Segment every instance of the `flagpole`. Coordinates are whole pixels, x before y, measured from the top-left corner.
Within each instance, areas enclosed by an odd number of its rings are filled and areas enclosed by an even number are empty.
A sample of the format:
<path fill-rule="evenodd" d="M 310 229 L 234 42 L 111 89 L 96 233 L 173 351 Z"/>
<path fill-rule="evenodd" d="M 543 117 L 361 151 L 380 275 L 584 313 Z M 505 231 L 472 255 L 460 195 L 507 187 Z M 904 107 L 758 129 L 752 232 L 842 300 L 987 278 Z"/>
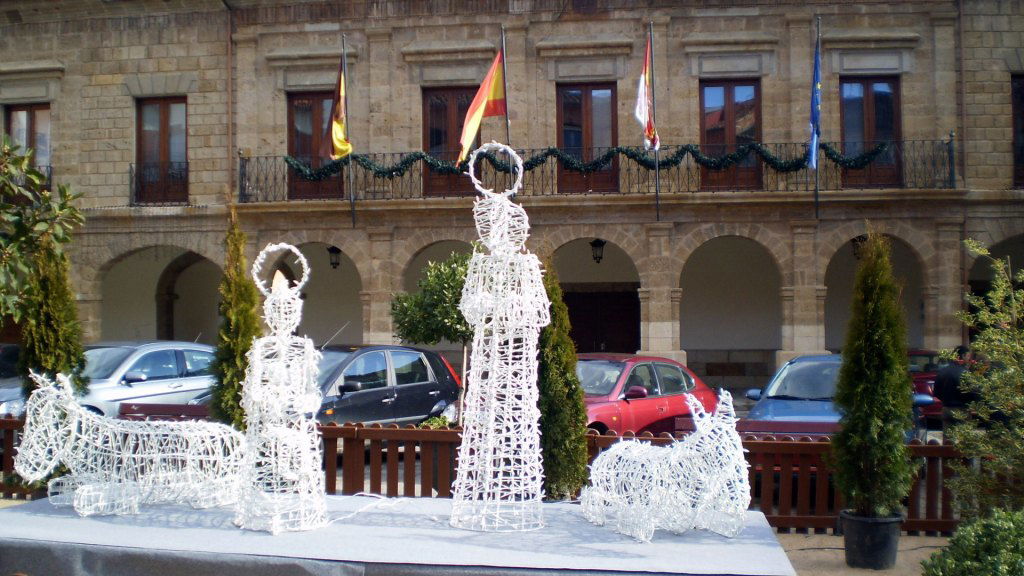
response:
<path fill-rule="evenodd" d="M 507 59 L 505 35 L 505 28 L 503 24 L 501 27 L 501 42 L 502 64 L 502 71 L 503 87 L 505 98 L 506 135 L 506 145 L 513 148 L 510 134 L 509 101 L 509 94 L 507 86 Z"/>
<path fill-rule="evenodd" d="M 651 91 L 651 114 L 654 125 L 657 126 L 656 113 L 656 94 L 655 83 L 653 37 L 653 21 L 649 21 L 649 38 L 648 42 L 651 47 L 650 56 L 649 68 Z M 656 214 L 656 221 L 660 221 L 660 157 L 659 150 L 660 146 L 656 146 L 654 151 L 655 165 L 655 192 Z"/>
<path fill-rule="evenodd" d="M 816 161 L 814 169 L 814 198 L 815 220 L 820 219 L 819 210 L 819 169 Z M 815 50 L 816 58 L 820 58 L 820 16 L 816 16 L 816 39 Z M 818 121 L 818 125 L 811 128 L 815 131 L 820 131 L 820 113 L 819 111 Z M 812 106 L 816 104 L 812 101 Z M 814 140 L 812 133 L 812 143 Z M 816 153 L 816 151 L 811 151 L 811 153 Z M 817 145 L 816 141 L 813 145 Z"/>
<path fill-rule="evenodd" d="M 347 60 L 347 52 L 346 35 L 342 33 L 342 72 L 344 85 L 344 96 L 343 101 L 345 116 L 345 139 L 350 142 L 350 126 L 351 118 L 348 105 L 348 90 L 347 83 L 348 79 Z M 352 227 L 356 228 L 355 192 L 352 153 L 348 154 L 348 166 L 346 170 L 348 182 L 348 188 L 350 200 Z"/>
<path fill-rule="evenodd" d="M 502 68 L 503 91 L 505 100 L 506 136 L 506 145 L 514 149 L 512 145 L 510 133 L 509 102 L 509 94 L 507 86 L 507 59 L 505 33 L 505 28 L 503 24 L 501 27 L 501 46 Z M 510 163 L 509 183 L 510 187 L 515 180 L 515 175 L 510 171 L 515 167 Z"/>

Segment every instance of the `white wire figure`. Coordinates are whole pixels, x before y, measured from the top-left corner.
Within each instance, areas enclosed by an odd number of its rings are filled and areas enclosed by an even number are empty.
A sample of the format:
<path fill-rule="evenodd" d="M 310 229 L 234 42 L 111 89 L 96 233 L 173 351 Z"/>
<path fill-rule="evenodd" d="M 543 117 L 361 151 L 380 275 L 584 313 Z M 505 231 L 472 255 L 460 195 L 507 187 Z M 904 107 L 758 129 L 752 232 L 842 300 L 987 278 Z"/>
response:
<path fill-rule="evenodd" d="M 550 322 L 549 303 L 543 283 L 541 266 L 537 257 L 524 249 L 530 228 L 525 210 L 508 198 L 522 186 L 523 170 L 522 160 L 510 147 L 493 142 L 477 149 L 470 157 L 469 174 L 481 197 L 475 201 L 474 216 L 480 239 L 487 252 L 476 251 L 471 258 L 459 309 L 475 329 L 463 420 L 464 427 L 455 482 L 450 523 L 454 527 L 484 531 L 524 531 L 542 527 L 543 470 L 540 443 L 537 377 L 537 344 L 540 329 Z M 499 194 L 484 188 L 475 175 L 474 166 L 481 151 L 504 151 L 514 162 L 518 177 L 511 189 Z"/>
<path fill-rule="evenodd" d="M 292 335 L 300 323 L 302 304 L 299 291 L 309 278 L 309 265 L 301 253 L 289 244 L 271 244 L 264 248 L 253 265 L 252 276 L 264 297 L 264 319 L 270 331 L 270 335 L 255 339 L 248 356 L 249 364 L 243 387 L 242 407 L 245 411 L 247 447 L 239 499 L 236 508 L 235 523 L 243 528 L 274 533 L 314 529 L 326 525 L 324 477 L 321 467 L 322 454 L 314 416 L 321 406 L 321 394 L 317 382 L 319 353 L 308 338 Z M 261 277 L 261 268 L 268 255 L 282 250 L 293 252 L 302 267 L 302 277 L 295 287 L 289 287 L 283 275 L 276 273 L 269 293 Z"/>
<path fill-rule="evenodd" d="M 731 395 L 723 390 L 720 395 L 716 412 L 708 415 L 696 398 L 688 394 L 684 396 L 694 420 L 694 432 L 667 447 L 654 446 L 649 443 L 626 440 L 619 442 L 598 456 L 591 466 L 591 483 L 581 494 L 583 513 L 592 522 L 599 525 L 612 523 L 616 531 L 647 543 L 658 528 L 680 533 L 693 529 L 702 529 L 733 537 L 743 528 L 746 510 L 750 502 L 748 466 L 743 455 L 742 443 L 735 427 L 736 420 Z"/>
<path fill-rule="evenodd" d="M 38 386 L 27 401 L 24 432 L 14 462 L 16 472 L 29 483 L 41 480 L 60 464 L 67 466 L 68 474 L 48 481 L 49 501 L 55 506 L 71 506 L 82 516 L 139 513 L 141 504 L 180 503 L 199 508 L 227 505 L 235 502 L 241 468 L 244 439 L 240 433 L 226 425 L 203 421 L 132 421 L 109 418 L 89 411 L 76 402 L 67 375 L 58 374 L 56 383 L 43 375 L 31 374 Z"/>

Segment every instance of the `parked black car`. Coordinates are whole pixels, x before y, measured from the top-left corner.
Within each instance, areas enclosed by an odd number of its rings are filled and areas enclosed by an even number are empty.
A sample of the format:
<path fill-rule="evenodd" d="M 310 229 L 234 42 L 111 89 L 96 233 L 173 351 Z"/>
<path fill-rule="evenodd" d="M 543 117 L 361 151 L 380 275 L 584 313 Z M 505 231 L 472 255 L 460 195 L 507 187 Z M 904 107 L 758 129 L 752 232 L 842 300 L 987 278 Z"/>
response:
<path fill-rule="evenodd" d="M 417 424 L 430 417 L 437 416 L 456 403 L 459 392 L 460 382 L 450 364 L 438 353 L 411 347 L 394 345 L 371 346 L 329 346 L 322 350 L 319 379 L 323 396 L 323 403 L 317 417 L 320 422 L 342 424 L 346 422 L 413 424 Z"/>

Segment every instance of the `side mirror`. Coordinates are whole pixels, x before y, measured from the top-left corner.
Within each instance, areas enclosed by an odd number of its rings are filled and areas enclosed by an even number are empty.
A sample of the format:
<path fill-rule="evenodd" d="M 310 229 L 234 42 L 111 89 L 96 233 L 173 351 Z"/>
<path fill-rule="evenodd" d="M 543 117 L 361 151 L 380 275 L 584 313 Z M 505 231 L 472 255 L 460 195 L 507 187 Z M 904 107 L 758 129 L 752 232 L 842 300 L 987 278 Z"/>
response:
<path fill-rule="evenodd" d="M 745 398 L 755 401 L 757 401 L 761 399 L 762 392 L 761 389 L 754 388 L 756 389 L 748 389 L 745 394 Z"/>
<path fill-rule="evenodd" d="M 129 385 L 139 382 L 144 382 L 148 380 L 147 375 L 141 371 L 129 371 L 124 375 L 123 382 Z"/>
<path fill-rule="evenodd" d="M 353 392 L 357 392 L 363 390 L 363 383 L 355 380 L 347 380 L 346 378 L 340 388 L 343 393 Z"/>
<path fill-rule="evenodd" d="M 935 402 L 935 398 L 933 396 L 925 394 L 914 394 L 912 403 L 915 408 L 919 407 L 930 406 Z"/>
<path fill-rule="evenodd" d="M 647 389 L 642 386 L 632 386 L 627 389 L 623 397 L 628 400 L 635 399 L 640 399 L 648 397 Z"/>

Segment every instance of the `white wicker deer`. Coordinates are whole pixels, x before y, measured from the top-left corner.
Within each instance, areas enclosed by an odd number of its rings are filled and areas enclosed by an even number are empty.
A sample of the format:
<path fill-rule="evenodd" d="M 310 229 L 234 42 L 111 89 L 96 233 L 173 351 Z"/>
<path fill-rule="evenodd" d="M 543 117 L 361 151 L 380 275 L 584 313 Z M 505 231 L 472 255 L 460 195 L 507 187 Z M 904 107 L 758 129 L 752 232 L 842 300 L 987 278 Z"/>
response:
<path fill-rule="evenodd" d="M 165 421 L 129 421 L 110 418 L 89 411 L 75 402 L 68 377 L 58 374 L 56 383 L 44 376 L 32 374 L 38 386 L 27 401 L 24 433 L 15 460 L 15 471 L 29 482 L 40 481 L 61 463 L 68 468 L 69 474 L 49 481 L 48 488 L 50 500 L 55 506 L 70 505 L 81 515 L 138 513 L 141 504 L 184 503 L 200 508 L 232 504 L 237 498 L 244 440 L 240 433 L 225 425 L 202 421 L 169 422 Z"/>
<path fill-rule="evenodd" d="M 624 440 L 617 443 L 597 457 L 591 466 L 591 485 L 585 488 L 581 497 L 584 515 L 595 524 L 613 523 L 616 531 L 648 543 L 657 527 L 679 533 L 692 529 L 705 529 L 730 537 L 734 536 L 742 529 L 750 495 L 747 467 L 740 438 L 735 427 L 736 420 L 731 395 L 722 390 L 715 414 L 707 414 L 698 400 L 687 393 L 685 399 L 693 417 L 695 431 L 665 448 L 645 442 Z"/>

